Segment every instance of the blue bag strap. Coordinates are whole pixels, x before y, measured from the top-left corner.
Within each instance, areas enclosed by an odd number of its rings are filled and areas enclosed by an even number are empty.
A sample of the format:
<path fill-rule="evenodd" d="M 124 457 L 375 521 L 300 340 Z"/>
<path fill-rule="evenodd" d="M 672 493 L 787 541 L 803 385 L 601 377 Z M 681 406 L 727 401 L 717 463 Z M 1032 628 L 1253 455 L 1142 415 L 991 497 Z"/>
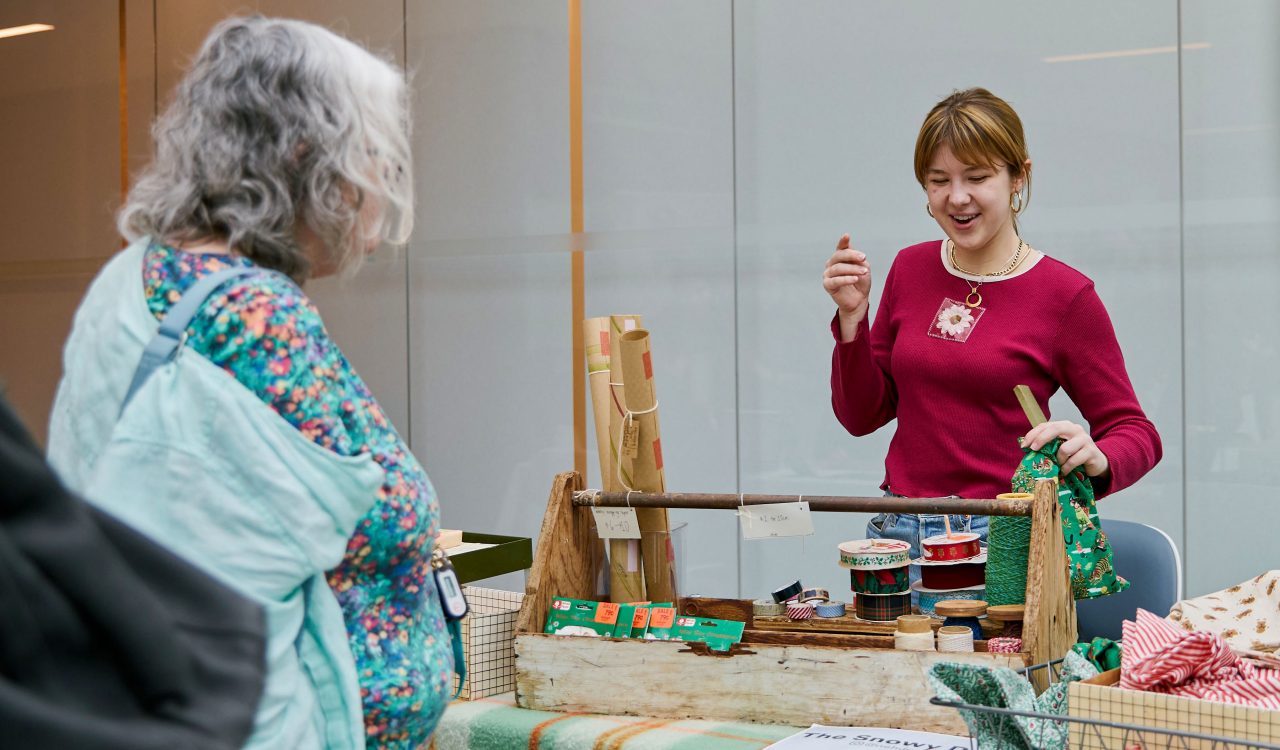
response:
<path fill-rule="evenodd" d="M 186 340 L 186 329 L 208 297 L 227 281 L 241 276 L 258 273 L 262 270 L 252 266 L 225 268 L 202 277 L 188 289 L 160 323 L 159 330 L 145 348 L 120 409 L 121 415 L 134 396 L 155 370 L 174 359 Z"/>
<path fill-rule="evenodd" d="M 465 684 L 467 672 L 460 624 L 460 620 L 448 619 L 447 625 L 452 643 L 452 648 L 454 660 L 454 669 L 458 682 L 453 697 L 454 701 L 459 697 Z"/>

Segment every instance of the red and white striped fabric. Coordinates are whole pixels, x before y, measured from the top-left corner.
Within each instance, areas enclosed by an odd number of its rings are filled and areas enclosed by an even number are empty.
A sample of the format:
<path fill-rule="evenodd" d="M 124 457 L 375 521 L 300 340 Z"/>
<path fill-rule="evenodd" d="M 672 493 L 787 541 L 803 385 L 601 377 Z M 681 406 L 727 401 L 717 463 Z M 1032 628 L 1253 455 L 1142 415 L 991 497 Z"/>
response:
<path fill-rule="evenodd" d="M 1280 671 L 1260 669 L 1240 659 L 1219 635 L 1205 632 L 1187 632 L 1165 619 L 1140 608 L 1135 621 L 1124 621 L 1120 688 L 1170 694 L 1226 703 L 1280 710 Z"/>

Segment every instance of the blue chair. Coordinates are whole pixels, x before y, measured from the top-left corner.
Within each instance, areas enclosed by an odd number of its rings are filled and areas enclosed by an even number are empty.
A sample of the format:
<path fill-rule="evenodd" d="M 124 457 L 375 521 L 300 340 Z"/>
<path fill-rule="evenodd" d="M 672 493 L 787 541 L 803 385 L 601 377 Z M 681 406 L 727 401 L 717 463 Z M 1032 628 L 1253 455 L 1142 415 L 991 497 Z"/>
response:
<path fill-rule="evenodd" d="M 1096 599 L 1077 601 L 1078 641 L 1089 642 L 1096 636 L 1120 641 L 1122 620 L 1134 620 L 1138 607 L 1162 616 L 1167 615 L 1172 605 L 1183 598 L 1182 566 L 1179 552 L 1173 540 L 1163 530 L 1137 522 L 1103 519 L 1103 528 L 1113 549 L 1113 562 L 1116 573 L 1130 581 L 1131 587 L 1123 592 Z"/>

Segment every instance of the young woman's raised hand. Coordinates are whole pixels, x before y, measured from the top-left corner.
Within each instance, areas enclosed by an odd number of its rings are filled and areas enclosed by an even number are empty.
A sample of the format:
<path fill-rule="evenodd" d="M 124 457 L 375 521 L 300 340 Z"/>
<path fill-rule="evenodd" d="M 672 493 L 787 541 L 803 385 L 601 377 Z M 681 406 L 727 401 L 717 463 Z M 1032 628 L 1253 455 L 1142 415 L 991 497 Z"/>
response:
<path fill-rule="evenodd" d="M 869 263 L 865 254 L 852 248 L 849 234 L 844 234 L 838 242 L 836 251 L 827 262 L 823 277 L 824 288 L 839 308 L 842 327 L 850 323 L 856 325 L 866 316 L 871 285 L 871 275 Z"/>

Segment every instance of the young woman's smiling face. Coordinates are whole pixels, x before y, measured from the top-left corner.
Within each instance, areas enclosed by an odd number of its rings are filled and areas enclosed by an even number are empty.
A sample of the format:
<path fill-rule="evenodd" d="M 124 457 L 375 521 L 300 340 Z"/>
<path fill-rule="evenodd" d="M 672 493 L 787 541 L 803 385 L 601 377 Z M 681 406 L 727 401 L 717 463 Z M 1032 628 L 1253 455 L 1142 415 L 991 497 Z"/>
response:
<path fill-rule="evenodd" d="M 926 188 L 929 208 L 935 220 L 955 245 L 957 250 L 969 255 L 986 258 L 989 252 L 1002 257 L 1011 249 L 1013 233 L 1011 195 L 1022 188 L 1023 178 L 1011 178 L 1006 165 L 966 164 L 958 159 L 947 145 L 940 145 L 930 163 L 926 176 Z"/>

